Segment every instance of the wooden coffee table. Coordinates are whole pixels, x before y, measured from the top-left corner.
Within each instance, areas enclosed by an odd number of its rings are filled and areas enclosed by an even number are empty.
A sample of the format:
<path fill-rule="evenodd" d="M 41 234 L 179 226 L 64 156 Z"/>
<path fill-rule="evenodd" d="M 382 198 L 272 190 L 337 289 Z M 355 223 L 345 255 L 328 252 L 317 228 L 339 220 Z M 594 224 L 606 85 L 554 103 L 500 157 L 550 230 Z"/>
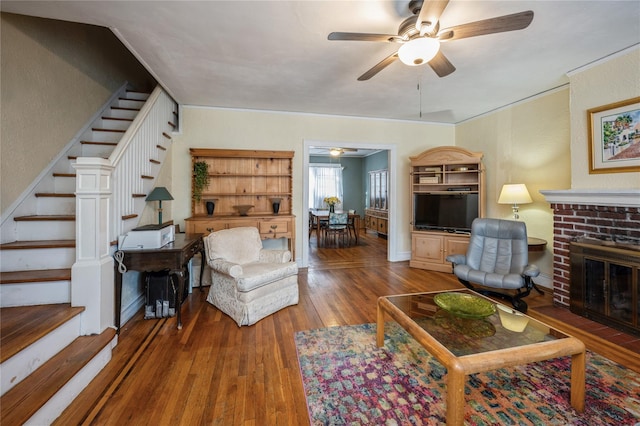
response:
<path fill-rule="evenodd" d="M 507 330 L 502 325 L 497 312 L 483 319 L 466 319 L 453 315 L 437 306 L 434 301 L 435 295 L 446 292 L 433 292 L 387 296 L 379 297 L 377 305 L 377 347 L 384 346 L 384 328 L 386 315 L 392 318 L 410 334 L 447 369 L 446 421 L 448 425 L 464 425 L 465 399 L 464 392 L 466 375 L 565 356 L 571 356 L 571 405 L 579 412 L 584 411 L 585 385 L 585 347 L 583 342 L 530 317 L 526 329 L 520 333 Z M 469 290 L 458 290 L 454 292 L 484 297 Z"/>

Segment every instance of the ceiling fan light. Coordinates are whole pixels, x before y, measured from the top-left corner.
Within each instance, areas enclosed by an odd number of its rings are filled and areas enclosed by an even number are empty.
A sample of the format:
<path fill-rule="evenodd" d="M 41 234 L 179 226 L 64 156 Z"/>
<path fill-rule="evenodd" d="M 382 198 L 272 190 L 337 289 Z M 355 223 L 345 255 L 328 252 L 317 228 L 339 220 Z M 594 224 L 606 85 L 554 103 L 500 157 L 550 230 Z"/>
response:
<path fill-rule="evenodd" d="M 337 148 L 331 148 L 329 152 L 331 156 L 340 156 L 342 152 L 342 150 Z"/>
<path fill-rule="evenodd" d="M 405 64 L 411 66 L 416 66 L 424 64 L 430 61 L 438 53 L 440 45 L 440 41 L 434 38 L 425 37 L 414 39 L 404 44 L 399 48 L 398 53 L 399 59 Z"/>

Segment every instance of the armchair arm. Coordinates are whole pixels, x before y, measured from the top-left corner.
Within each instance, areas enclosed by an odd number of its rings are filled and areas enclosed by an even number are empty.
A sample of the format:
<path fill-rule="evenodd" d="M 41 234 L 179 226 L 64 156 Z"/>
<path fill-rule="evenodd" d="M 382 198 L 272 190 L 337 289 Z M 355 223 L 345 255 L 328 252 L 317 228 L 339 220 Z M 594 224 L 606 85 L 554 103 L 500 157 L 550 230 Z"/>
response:
<path fill-rule="evenodd" d="M 261 249 L 259 255 L 259 262 L 266 263 L 285 263 L 291 261 L 291 253 L 289 250 L 267 249 Z"/>
<path fill-rule="evenodd" d="M 446 261 L 455 264 L 466 264 L 466 255 L 462 254 L 452 254 L 454 255 L 449 255 L 446 257 Z"/>
<path fill-rule="evenodd" d="M 524 269 L 523 274 L 524 276 L 533 277 L 537 277 L 540 273 L 539 267 L 535 265 L 527 265 Z"/>
<path fill-rule="evenodd" d="M 216 259 L 212 260 L 209 260 L 208 263 L 211 268 L 216 271 L 230 276 L 236 278 L 243 274 L 243 269 L 241 265 L 231 262 L 220 259 Z"/>

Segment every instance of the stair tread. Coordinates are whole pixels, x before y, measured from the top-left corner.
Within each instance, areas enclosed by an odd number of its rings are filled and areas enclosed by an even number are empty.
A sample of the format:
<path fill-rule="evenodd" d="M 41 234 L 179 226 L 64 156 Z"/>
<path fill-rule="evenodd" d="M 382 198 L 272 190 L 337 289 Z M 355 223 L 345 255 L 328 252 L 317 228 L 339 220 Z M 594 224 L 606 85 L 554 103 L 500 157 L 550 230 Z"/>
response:
<path fill-rule="evenodd" d="M 0 403 L 2 407 L 0 418 L 0 424 L 23 424 L 31 417 L 107 345 L 112 341 L 115 335 L 115 330 L 109 328 L 99 335 L 85 336 L 79 337 L 30 375 L 0 398 Z"/>
<path fill-rule="evenodd" d="M 72 307 L 68 304 L 56 304 L 0 308 L 0 345 L 2 349 L 0 356 L 0 363 L 5 361 L 61 325 L 65 322 L 84 311 L 85 307 Z"/>
<path fill-rule="evenodd" d="M 75 247 L 75 240 L 44 240 L 22 241 L 15 241 L 7 243 L 0 244 L 0 250 L 11 249 L 29 249 L 52 248 L 70 248 Z"/>
<path fill-rule="evenodd" d="M 102 120 L 110 120 L 121 121 L 125 121 L 132 122 L 133 120 L 132 118 L 128 118 L 112 117 L 104 116 L 103 115 Z"/>
<path fill-rule="evenodd" d="M 79 142 L 83 145 L 92 145 L 111 146 L 117 146 L 118 142 L 95 141 L 81 141 Z"/>
<path fill-rule="evenodd" d="M 71 268 L 66 268 L 64 269 L 29 270 L 21 271 L 0 272 L 0 284 L 8 284 L 36 282 L 61 281 L 71 280 Z"/>
<path fill-rule="evenodd" d="M 133 111 L 140 111 L 140 108 L 135 108 L 121 107 L 113 106 L 110 108 L 116 110 Z"/>
<path fill-rule="evenodd" d="M 14 220 L 17 221 L 75 221 L 75 215 L 29 215 L 27 216 L 15 217 Z"/>
<path fill-rule="evenodd" d="M 34 193 L 35 197 L 50 197 L 65 198 L 73 197 L 77 196 L 73 193 L 44 193 L 40 192 L 38 193 Z"/>

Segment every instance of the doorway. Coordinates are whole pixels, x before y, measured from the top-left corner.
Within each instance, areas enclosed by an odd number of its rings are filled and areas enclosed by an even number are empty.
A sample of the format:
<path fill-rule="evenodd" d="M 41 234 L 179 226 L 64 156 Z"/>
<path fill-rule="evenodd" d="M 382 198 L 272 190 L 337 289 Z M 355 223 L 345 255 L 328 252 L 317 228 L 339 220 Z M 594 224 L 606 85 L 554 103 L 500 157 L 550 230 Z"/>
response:
<path fill-rule="evenodd" d="M 308 140 L 304 140 L 303 147 L 303 206 L 302 223 L 304 224 L 302 232 L 302 252 L 301 267 L 308 267 L 309 263 L 309 234 L 308 230 L 309 216 L 309 176 L 310 152 L 311 148 L 323 148 L 328 150 L 329 148 L 336 147 L 366 150 L 378 150 L 387 152 L 387 159 L 389 174 L 389 198 L 388 221 L 387 254 L 387 260 L 392 260 L 397 258 L 397 243 L 395 193 L 396 193 L 396 162 L 397 154 L 395 145 L 388 144 L 362 143 Z"/>

